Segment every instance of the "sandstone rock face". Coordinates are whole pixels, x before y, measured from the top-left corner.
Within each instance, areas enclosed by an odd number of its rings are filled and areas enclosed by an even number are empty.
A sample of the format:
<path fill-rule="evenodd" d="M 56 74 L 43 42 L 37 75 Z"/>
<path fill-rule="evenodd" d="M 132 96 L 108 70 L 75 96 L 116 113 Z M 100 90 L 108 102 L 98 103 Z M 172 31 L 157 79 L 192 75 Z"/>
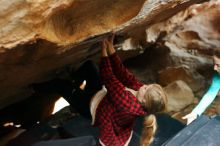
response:
<path fill-rule="evenodd" d="M 188 105 L 192 103 L 193 103 L 194 95 L 191 89 L 184 81 L 178 80 L 177 80 L 166 86 L 164 89 L 167 94 L 168 98 L 168 104 L 167 109 L 170 113 L 170 111 L 175 111 L 175 112 L 179 111 L 184 108 Z"/>
<path fill-rule="evenodd" d="M 97 43 L 107 32 L 114 32 L 125 39 L 133 37 L 142 45 L 146 44 L 145 39 L 145 29 L 151 25 L 166 19 L 194 3 L 201 2 L 205 0 L 169 0 L 165 1 L 155 0 L 81 0 L 7 0 L 1 0 L 0 13 L 0 81 L 1 81 L 0 88 L 1 97 L 0 98 L 0 109 L 12 103 L 23 99 L 32 94 L 32 90 L 27 86 L 32 83 L 50 79 L 57 75 L 57 71 L 68 65 L 75 66 L 85 59 L 93 56 L 99 52 L 99 44 Z"/>
<path fill-rule="evenodd" d="M 193 50 L 198 50 L 202 52 L 210 53 L 210 49 L 220 47 L 220 33 L 218 25 L 220 21 L 220 0 L 214 0 L 203 4 L 193 5 L 188 9 L 179 13 L 171 18 L 163 22 L 158 23 L 152 26 L 146 30 L 147 34 L 147 41 L 151 42 L 155 42 L 158 38 L 163 36 L 163 40 L 165 41 L 167 46 L 172 47 L 176 47 L 180 49 L 186 49 L 190 51 Z"/>
<path fill-rule="evenodd" d="M 147 42 L 158 42 L 165 44 L 170 50 L 170 55 L 171 61 L 173 66 L 186 65 L 189 67 L 189 70 L 194 70 L 201 74 L 205 76 L 206 81 L 210 81 L 210 77 L 213 71 L 212 66 L 212 60 L 210 56 L 209 56 L 212 52 L 212 48 L 220 48 L 220 37 L 219 28 L 216 28 L 218 23 L 220 22 L 220 0 L 214 0 L 209 2 L 201 4 L 194 5 L 172 17 L 171 18 L 161 22 L 153 25 L 146 29 L 146 34 L 147 34 L 146 38 Z M 192 88 L 195 93 L 195 87 L 189 84 Z M 202 94 L 200 91 L 199 95 L 201 96 Z M 203 84 L 202 80 L 198 78 L 202 83 Z"/>
<path fill-rule="evenodd" d="M 194 93 L 198 92 L 202 90 L 204 90 L 205 86 L 205 81 L 204 77 L 200 75 L 200 74 L 195 71 L 191 70 L 190 69 L 188 66 L 180 66 L 176 67 L 169 67 L 164 70 L 160 71 L 159 76 L 159 83 L 164 86 L 168 85 L 168 84 L 177 80 L 181 80 L 187 83 L 190 87 Z"/>

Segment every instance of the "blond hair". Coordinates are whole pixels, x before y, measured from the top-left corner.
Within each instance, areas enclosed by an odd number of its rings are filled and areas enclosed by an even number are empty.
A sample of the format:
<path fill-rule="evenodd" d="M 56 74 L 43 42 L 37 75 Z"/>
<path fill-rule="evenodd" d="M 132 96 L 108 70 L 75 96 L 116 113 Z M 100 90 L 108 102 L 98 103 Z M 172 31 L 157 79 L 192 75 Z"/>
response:
<path fill-rule="evenodd" d="M 151 84 L 147 90 L 144 97 L 146 102 L 142 103 L 143 106 L 146 110 L 149 115 L 144 118 L 142 134 L 141 133 L 140 145 L 143 146 L 148 146 L 153 140 L 157 127 L 157 123 L 156 118 L 154 114 L 160 112 L 161 112 L 166 110 L 167 102 L 167 96 L 166 94 L 160 85 L 156 84 Z"/>

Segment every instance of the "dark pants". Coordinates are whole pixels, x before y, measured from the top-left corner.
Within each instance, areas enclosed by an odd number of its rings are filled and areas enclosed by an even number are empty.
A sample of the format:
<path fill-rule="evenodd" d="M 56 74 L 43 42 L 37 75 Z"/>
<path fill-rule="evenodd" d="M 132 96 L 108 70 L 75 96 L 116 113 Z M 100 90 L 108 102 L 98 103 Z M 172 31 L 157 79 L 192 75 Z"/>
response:
<path fill-rule="evenodd" d="M 91 119 L 90 108 L 90 103 L 91 99 L 102 87 L 98 70 L 94 63 L 92 61 L 88 60 L 83 64 L 79 68 L 73 75 L 73 84 L 75 84 L 76 85 L 74 89 L 72 90 L 72 94 L 73 95 L 64 97 L 81 115 L 87 118 Z M 81 90 L 79 87 L 82 83 L 85 79 L 86 81 L 86 86 L 84 90 Z"/>
<path fill-rule="evenodd" d="M 97 68 L 94 63 L 90 60 L 88 60 L 79 67 L 72 75 L 72 80 L 64 79 L 54 79 L 50 81 L 33 85 L 34 90 L 41 93 L 53 93 L 51 94 L 56 93 L 58 94 L 67 100 L 72 108 L 76 109 L 81 115 L 87 118 L 91 119 L 90 109 L 89 107 L 90 101 L 93 96 L 96 92 L 102 88 L 102 86 L 99 75 L 99 72 Z M 86 86 L 84 90 L 81 90 L 79 87 L 82 83 L 85 79 L 86 81 Z"/>

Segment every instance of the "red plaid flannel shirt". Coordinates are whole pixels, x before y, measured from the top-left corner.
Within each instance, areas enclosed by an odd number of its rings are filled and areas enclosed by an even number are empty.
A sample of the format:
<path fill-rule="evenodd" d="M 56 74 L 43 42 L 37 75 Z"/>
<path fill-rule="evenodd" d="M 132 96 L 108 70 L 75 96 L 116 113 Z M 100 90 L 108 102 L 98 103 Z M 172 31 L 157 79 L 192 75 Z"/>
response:
<path fill-rule="evenodd" d="M 125 87 L 132 88 L 130 89 L 138 90 L 143 84 L 138 81 L 133 74 L 128 71 L 123 65 L 119 57 L 115 53 L 109 57 L 105 57 L 101 58 L 100 67 L 100 72 L 101 78 L 103 83 L 107 89 L 108 93 L 103 99 L 98 106 L 96 113 L 96 118 L 95 125 L 99 126 L 100 132 L 100 140 L 107 146 L 123 146 L 129 138 L 134 125 L 135 118 L 138 116 L 142 116 L 146 114 L 146 113 L 143 109 L 135 96 L 130 92 L 125 89 Z"/>

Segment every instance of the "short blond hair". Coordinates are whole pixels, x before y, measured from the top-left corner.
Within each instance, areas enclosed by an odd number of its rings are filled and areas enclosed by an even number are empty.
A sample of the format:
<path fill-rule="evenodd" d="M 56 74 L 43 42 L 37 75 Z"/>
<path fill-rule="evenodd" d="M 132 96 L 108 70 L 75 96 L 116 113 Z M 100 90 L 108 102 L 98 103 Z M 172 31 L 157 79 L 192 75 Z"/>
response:
<path fill-rule="evenodd" d="M 146 102 L 142 103 L 144 107 L 148 113 L 152 114 L 166 110 L 167 102 L 167 96 L 162 87 L 158 84 L 151 84 L 149 88 L 147 90 L 144 96 Z"/>

